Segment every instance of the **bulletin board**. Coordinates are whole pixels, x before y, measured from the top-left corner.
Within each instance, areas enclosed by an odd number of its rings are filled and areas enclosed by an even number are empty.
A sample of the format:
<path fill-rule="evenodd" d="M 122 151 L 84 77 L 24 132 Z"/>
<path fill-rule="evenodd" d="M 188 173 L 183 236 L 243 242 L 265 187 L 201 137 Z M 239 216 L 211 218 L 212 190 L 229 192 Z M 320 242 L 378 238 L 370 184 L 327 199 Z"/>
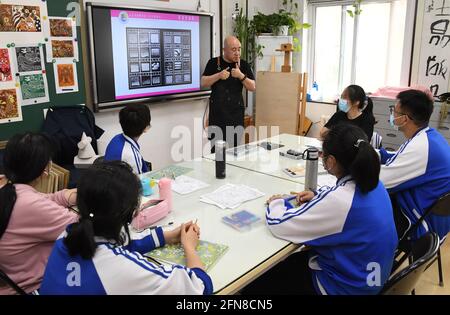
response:
<path fill-rule="evenodd" d="M 14 47 L 21 47 L 36 41 L 42 44 L 42 49 L 44 56 L 42 56 L 45 69 L 44 73 L 46 78 L 47 93 L 46 97 L 40 99 L 39 103 L 28 102 L 26 106 L 22 102 L 21 106 L 21 117 L 20 121 L 14 122 L 8 122 L 0 124 L 0 141 L 10 139 L 14 134 L 29 131 L 37 132 L 40 131 L 44 120 L 44 115 L 43 110 L 51 106 L 64 106 L 84 104 L 86 100 L 83 64 L 80 26 L 72 17 L 77 12 L 82 12 L 74 4 L 74 0 L 0 0 L 0 10 L 9 10 L 9 5 L 16 6 L 13 10 L 17 11 L 17 7 L 24 6 L 27 15 L 40 16 L 34 20 L 39 20 L 40 23 L 34 23 L 32 27 L 42 27 L 41 33 L 39 28 L 23 33 L 12 34 L 14 39 L 17 43 L 12 42 L 7 44 Z M 74 39 L 73 51 L 76 56 L 77 63 L 71 56 L 70 60 L 73 64 L 74 76 L 77 83 L 77 89 L 62 89 L 60 80 L 56 83 L 54 71 L 61 68 L 53 62 L 48 62 L 48 54 L 46 42 L 51 41 L 53 35 L 45 34 L 45 22 L 51 23 L 47 17 L 65 17 L 68 21 L 73 20 L 73 36 L 77 39 Z M 2 30 L 8 29 L 8 20 L 0 25 L 0 39 L 3 45 L 7 45 L 1 37 Z M 32 10 L 33 6 L 43 5 L 46 2 L 46 10 L 35 12 L 37 10 Z M 21 27 L 15 23 L 19 20 L 12 14 L 12 26 Z M 17 76 L 17 69 L 13 69 L 12 76 Z M 15 85 L 18 89 L 23 87 L 16 83 Z M 6 14 L 0 14 L 1 19 Z M 44 34 L 44 41 L 40 40 Z M 19 90 L 17 94 L 23 95 Z M 68 92 L 60 92 L 63 90 Z M 22 77 L 20 81 L 22 84 Z"/>

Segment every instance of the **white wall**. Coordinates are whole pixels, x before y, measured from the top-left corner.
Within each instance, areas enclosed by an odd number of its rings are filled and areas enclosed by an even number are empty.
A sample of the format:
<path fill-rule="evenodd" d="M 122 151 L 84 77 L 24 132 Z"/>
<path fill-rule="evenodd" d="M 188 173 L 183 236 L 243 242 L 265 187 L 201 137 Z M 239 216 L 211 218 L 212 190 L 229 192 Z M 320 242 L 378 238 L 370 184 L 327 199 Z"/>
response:
<path fill-rule="evenodd" d="M 155 169 L 163 168 L 178 161 L 172 160 L 171 151 L 172 147 L 177 141 L 177 139 L 171 139 L 171 134 L 173 129 L 178 126 L 183 126 L 189 130 L 193 134 L 195 130 L 202 131 L 202 118 L 207 104 L 206 100 L 190 100 L 188 101 L 183 101 L 150 105 L 152 117 L 152 127 L 150 131 L 141 138 L 139 142 L 141 146 L 142 153 L 145 159 L 152 162 Z M 97 125 L 105 130 L 105 133 L 100 140 L 100 149 L 105 147 L 112 137 L 122 131 L 118 119 L 118 110 L 114 110 L 95 114 Z M 198 0 L 170 0 L 169 2 L 161 1 L 137 0 L 127 0 L 125 5 L 175 9 L 193 11 L 197 9 Z M 215 13 L 216 27 L 216 31 L 218 31 L 218 21 L 219 11 L 218 0 L 202 0 L 201 4 L 204 11 Z M 201 151 L 202 143 L 207 143 L 206 137 L 202 137 L 201 131 L 197 137 L 197 152 L 191 151 L 190 158 L 200 157 L 202 153 Z M 125 1 L 121 0 L 102 0 L 98 2 L 100 3 L 123 5 Z M 218 34 L 214 37 L 217 39 L 215 45 L 218 49 Z M 192 136 L 191 143 L 194 144 L 194 136 Z M 84 4 L 87 0 L 82 0 Z"/>

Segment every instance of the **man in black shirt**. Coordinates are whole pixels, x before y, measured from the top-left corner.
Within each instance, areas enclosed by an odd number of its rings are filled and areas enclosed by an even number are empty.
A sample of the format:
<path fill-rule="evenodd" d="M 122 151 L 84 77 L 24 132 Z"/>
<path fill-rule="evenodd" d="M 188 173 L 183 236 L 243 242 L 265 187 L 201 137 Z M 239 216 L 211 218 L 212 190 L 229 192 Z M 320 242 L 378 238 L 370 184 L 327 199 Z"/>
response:
<path fill-rule="evenodd" d="M 256 89 L 255 78 L 250 66 L 245 60 L 241 60 L 241 43 L 235 36 L 228 36 L 224 42 L 223 56 L 217 57 L 210 60 L 206 67 L 201 80 L 201 84 L 203 88 L 211 87 L 212 93 L 210 98 L 209 115 L 209 129 L 208 127 L 209 138 L 213 143 L 213 152 L 215 140 L 226 140 L 230 148 L 231 147 L 237 146 L 241 140 L 244 123 L 244 117 L 245 107 L 242 92 L 244 87 L 249 91 L 254 92 Z"/>

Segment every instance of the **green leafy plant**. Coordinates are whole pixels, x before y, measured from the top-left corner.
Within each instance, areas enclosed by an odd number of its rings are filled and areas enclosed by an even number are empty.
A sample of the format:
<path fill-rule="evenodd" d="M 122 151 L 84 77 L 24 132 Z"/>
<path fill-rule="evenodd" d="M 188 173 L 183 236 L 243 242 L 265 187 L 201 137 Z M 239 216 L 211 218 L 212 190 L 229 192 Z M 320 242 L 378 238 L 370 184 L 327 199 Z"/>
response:
<path fill-rule="evenodd" d="M 353 18 L 354 17 L 361 14 L 362 13 L 361 6 L 362 0 L 355 0 L 352 6 L 353 8 L 351 10 L 347 10 L 347 12 L 349 15 L 349 16 Z"/>
<path fill-rule="evenodd" d="M 238 37 L 242 44 L 242 56 L 248 56 L 248 60 L 251 64 L 258 58 L 264 57 L 262 51 L 264 47 L 256 44 L 256 37 L 262 34 L 267 33 L 278 34 L 283 26 L 288 26 L 289 30 L 288 35 L 294 35 L 302 29 L 306 29 L 311 27 L 311 25 L 307 23 L 299 23 L 300 18 L 298 14 L 298 3 L 291 0 L 284 0 L 282 4 L 284 7 L 277 12 L 269 15 L 266 15 L 260 12 L 253 16 L 253 20 L 249 20 L 242 10 L 235 16 L 234 34 Z M 297 52 L 301 51 L 301 46 L 298 38 L 294 37 L 294 50 Z"/>
<path fill-rule="evenodd" d="M 253 22 L 249 20 L 247 16 L 243 13 L 242 8 L 235 18 L 234 31 L 235 36 L 240 40 L 242 46 L 241 51 L 242 56 L 245 56 L 250 64 L 254 64 L 255 59 L 263 56 L 262 51 L 264 46 L 256 44 L 256 37 L 258 33 Z"/>

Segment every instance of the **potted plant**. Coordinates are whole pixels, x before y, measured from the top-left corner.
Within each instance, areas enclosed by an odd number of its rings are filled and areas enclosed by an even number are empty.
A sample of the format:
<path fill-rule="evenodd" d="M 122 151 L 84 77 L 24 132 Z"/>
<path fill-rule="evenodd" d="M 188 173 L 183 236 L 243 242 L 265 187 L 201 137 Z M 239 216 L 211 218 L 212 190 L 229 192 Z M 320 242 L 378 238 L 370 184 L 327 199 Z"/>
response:
<path fill-rule="evenodd" d="M 241 53 L 247 60 L 250 64 L 254 64 L 255 59 L 263 56 L 262 53 L 263 46 L 256 44 L 256 36 L 259 35 L 264 28 L 260 25 L 267 25 L 265 21 L 257 21 L 257 23 L 248 19 L 241 9 L 239 13 L 235 17 L 234 32 L 235 36 L 239 39 L 242 45 Z M 266 18 L 261 16 L 258 18 Z"/>

